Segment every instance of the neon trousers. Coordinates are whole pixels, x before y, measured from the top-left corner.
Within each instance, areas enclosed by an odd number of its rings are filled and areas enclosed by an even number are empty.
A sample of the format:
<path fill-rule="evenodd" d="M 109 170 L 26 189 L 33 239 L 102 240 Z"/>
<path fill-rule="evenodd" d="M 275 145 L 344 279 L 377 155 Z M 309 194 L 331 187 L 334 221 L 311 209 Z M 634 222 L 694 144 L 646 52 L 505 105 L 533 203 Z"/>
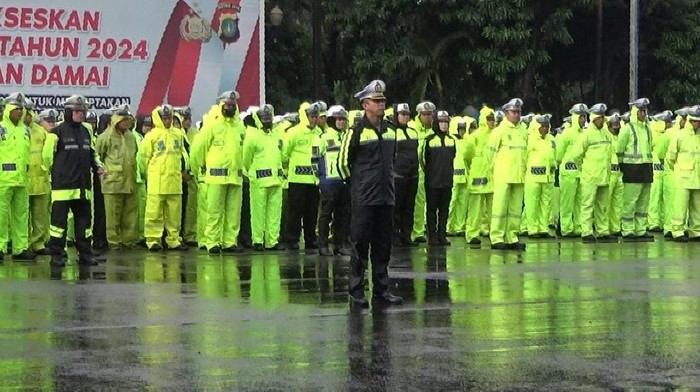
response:
<path fill-rule="evenodd" d="M 489 231 L 492 204 L 493 200 L 493 193 L 470 193 L 468 197 L 468 204 L 465 237 L 467 241 L 477 238 L 482 234 L 487 234 Z"/>
<path fill-rule="evenodd" d="M 464 183 L 453 183 L 451 198 L 449 206 L 449 212 L 447 226 L 447 233 L 454 233 L 465 232 L 466 221 L 468 210 L 468 206 L 467 202 L 469 197 L 469 193 L 468 184 Z"/>
<path fill-rule="evenodd" d="M 8 241 L 12 240 L 12 252 L 16 255 L 28 249 L 29 243 L 29 229 L 28 225 L 29 219 L 29 202 L 28 187 L 18 186 L 16 187 L 0 187 L 0 251 L 6 254 Z"/>
<path fill-rule="evenodd" d="M 127 248 L 133 247 L 139 239 L 138 226 L 135 222 L 138 217 L 139 196 L 137 192 L 129 194 L 103 194 L 105 206 L 106 230 L 107 241 L 110 247 L 118 247 L 122 245 Z"/>
<path fill-rule="evenodd" d="M 426 231 L 426 205 L 425 182 L 425 176 L 422 170 L 419 170 L 419 178 L 417 191 L 415 201 L 414 209 L 413 230 L 410 238 L 414 240 L 419 237 L 425 237 Z"/>
<path fill-rule="evenodd" d="M 608 185 L 602 186 L 596 184 L 580 183 L 581 193 L 581 197 L 582 201 L 580 206 L 581 232 L 581 236 L 590 236 L 594 234 L 593 228 L 595 223 L 595 228 L 598 235 L 605 236 L 610 234 L 608 209 L 610 202 L 610 193 Z"/>
<path fill-rule="evenodd" d="M 237 245 L 237 239 L 240 229 L 242 198 L 242 186 L 231 184 L 207 184 L 207 221 L 204 235 L 207 250 L 217 246 L 224 248 L 229 248 Z"/>
<path fill-rule="evenodd" d="M 621 233 L 621 216 L 623 204 L 624 187 L 621 176 L 616 177 L 612 177 L 608 188 L 610 196 L 610 202 L 608 212 L 609 221 L 608 226 L 611 233 Z"/>
<path fill-rule="evenodd" d="M 281 226 L 282 198 L 283 191 L 282 186 L 261 187 L 251 184 L 250 190 L 251 194 L 250 200 L 251 220 L 252 240 L 253 244 L 263 244 L 268 248 L 273 247 L 278 244 L 280 236 Z"/>
<path fill-rule="evenodd" d="M 526 182 L 525 187 L 525 207 L 527 211 L 526 216 L 526 229 L 529 235 L 535 234 L 548 233 L 549 227 L 552 199 L 554 188 L 554 183 L 544 183 Z"/>
<path fill-rule="evenodd" d="M 672 172 L 660 170 L 653 170 L 653 182 L 651 186 L 648 213 L 648 224 L 649 228 L 656 227 L 663 228 L 666 220 L 666 214 L 668 209 L 667 205 L 671 203 L 672 199 L 666 197 L 670 197 L 667 181 L 672 175 Z"/>
<path fill-rule="evenodd" d="M 686 222 L 688 222 L 688 233 L 690 238 L 700 237 L 700 189 L 688 189 L 676 188 L 674 194 L 672 229 L 673 238 L 683 237 L 686 226 Z"/>
<path fill-rule="evenodd" d="M 29 211 L 30 221 L 29 248 L 33 251 L 38 251 L 46 248 L 46 243 L 48 235 L 50 219 L 49 217 L 50 209 L 50 194 L 44 194 L 42 195 L 35 195 L 29 196 Z"/>
<path fill-rule="evenodd" d="M 518 234 L 522 212 L 522 207 L 524 195 L 524 184 L 514 184 L 494 182 L 493 206 L 491 222 L 490 239 L 492 244 L 496 244 L 503 243 L 510 244 L 518 242 Z"/>
<path fill-rule="evenodd" d="M 581 198 L 580 179 L 576 177 L 568 176 L 560 176 L 559 182 L 560 186 L 560 213 L 561 235 L 569 235 L 573 234 L 578 235 L 581 233 L 580 214 Z"/>
<path fill-rule="evenodd" d="M 664 214 L 663 229 L 664 233 L 672 232 L 672 221 L 674 213 L 674 208 L 675 192 L 676 190 L 675 185 L 675 181 L 674 177 L 673 172 L 668 172 L 666 177 L 664 180 L 664 186 L 663 195 L 664 199 L 668 201 L 664 204 L 665 208 Z"/>
<path fill-rule="evenodd" d="M 182 202 L 182 198 L 181 194 L 160 195 L 148 194 L 145 215 L 145 231 L 146 243 L 149 248 L 157 244 L 160 246 L 164 228 L 167 235 L 165 240 L 168 247 L 173 248 L 181 245 L 181 240 L 179 236 L 181 223 Z"/>
<path fill-rule="evenodd" d="M 145 213 L 147 198 L 147 189 L 145 183 L 138 183 L 137 186 L 139 202 L 138 209 L 138 236 L 139 242 L 145 238 L 144 233 L 144 229 Z"/>
<path fill-rule="evenodd" d="M 208 212 L 207 198 L 208 184 L 201 182 L 198 183 L 197 202 L 197 240 L 199 248 L 206 247 L 205 240 L 205 234 L 206 225 L 208 217 L 207 210 Z"/>
<path fill-rule="evenodd" d="M 195 242 L 197 238 L 197 217 L 198 207 L 198 189 L 196 180 L 192 179 L 187 182 L 187 189 L 188 191 L 185 212 L 185 220 L 183 234 L 183 238 L 185 242 Z"/>
<path fill-rule="evenodd" d="M 642 235 L 646 233 L 647 229 L 647 225 L 648 209 L 650 196 L 651 184 L 626 183 L 624 184 L 622 213 L 621 218 L 621 227 L 623 235 Z"/>

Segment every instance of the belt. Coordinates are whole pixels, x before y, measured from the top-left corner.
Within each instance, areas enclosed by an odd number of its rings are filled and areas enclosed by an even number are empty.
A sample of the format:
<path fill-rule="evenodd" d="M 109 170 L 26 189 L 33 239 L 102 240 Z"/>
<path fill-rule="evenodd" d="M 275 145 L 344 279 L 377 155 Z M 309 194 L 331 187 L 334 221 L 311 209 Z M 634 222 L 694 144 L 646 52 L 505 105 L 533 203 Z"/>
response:
<path fill-rule="evenodd" d="M 466 174 L 466 169 L 454 169 L 454 170 L 453 174 L 458 176 L 461 175 L 463 175 L 462 176 Z"/>
<path fill-rule="evenodd" d="M 4 163 L 6 164 L 2 164 L 2 171 L 16 171 L 17 169 L 17 165 L 14 163 Z"/>
<path fill-rule="evenodd" d="M 535 166 L 531 167 L 531 174 L 536 175 L 545 175 L 547 171 L 547 168 L 545 167 L 533 167 Z"/>
<path fill-rule="evenodd" d="M 209 174 L 212 176 L 228 176 L 228 169 L 226 168 L 220 168 L 218 169 L 210 169 Z"/>
<path fill-rule="evenodd" d="M 664 165 L 660 163 L 661 164 L 653 164 L 653 170 L 656 171 L 664 171 Z"/>
<path fill-rule="evenodd" d="M 573 162 L 568 162 L 566 163 L 565 164 L 565 170 L 578 170 L 578 169 L 577 165 Z"/>
<path fill-rule="evenodd" d="M 611 171 L 618 172 L 616 171 L 620 171 L 620 169 L 619 164 L 612 164 L 611 167 Z"/>
<path fill-rule="evenodd" d="M 313 166 L 296 166 L 295 169 L 295 174 L 300 175 L 314 175 L 314 173 Z"/>

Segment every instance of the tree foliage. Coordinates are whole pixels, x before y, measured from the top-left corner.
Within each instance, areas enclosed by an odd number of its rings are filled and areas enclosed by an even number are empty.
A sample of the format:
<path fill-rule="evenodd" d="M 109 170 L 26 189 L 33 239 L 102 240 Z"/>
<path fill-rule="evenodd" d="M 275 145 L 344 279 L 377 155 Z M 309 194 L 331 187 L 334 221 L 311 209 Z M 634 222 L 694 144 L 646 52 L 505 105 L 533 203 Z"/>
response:
<path fill-rule="evenodd" d="M 357 108 L 351 96 L 371 80 L 379 78 L 387 82 L 391 102 L 409 102 L 413 104 L 428 98 L 451 112 L 458 112 L 468 105 L 478 106 L 482 103 L 497 105 L 514 96 L 524 98 L 528 111 L 544 110 L 561 115 L 574 103 L 602 101 L 624 110 L 628 99 L 629 1 L 621 0 L 389 0 L 323 1 L 323 60 L 321 96 L 312 98 L 311 37 L 310 0 L 281 0 L 269 3 L 269 7 L 279 4 L 286 14 L 280 27 L 267 26 L 267 100 L 284 110 L 295 110 L 298 103 L 306 99 L 320 99 Z M 700 101 L 700 93 L 695 87 L 700 77 L 697 69 L 700 65 L 700 0 L 645 0 L 640 11 L 640 94 L 650 97 L 659 109 Z M 597 46 L 599 4 L 602 8 L 602 46 Z"/>

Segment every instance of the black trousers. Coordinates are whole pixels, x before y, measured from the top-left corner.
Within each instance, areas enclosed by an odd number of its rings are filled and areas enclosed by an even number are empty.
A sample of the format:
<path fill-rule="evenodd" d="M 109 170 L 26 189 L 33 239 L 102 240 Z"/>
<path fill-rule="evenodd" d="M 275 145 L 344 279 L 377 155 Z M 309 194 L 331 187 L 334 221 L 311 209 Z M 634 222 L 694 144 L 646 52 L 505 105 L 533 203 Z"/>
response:
<path fill-rule="evenodd" d="M 316 245 L 316 228 L 318 216 L 319 198 L 319 187 L 312 184 L 307 184 L 289 183 L 287 206 L 287 240 L 291 243 L 298 243 L 301 232 L 302 222 L 303 220 L 304 238 L 305 245 Z"/>
<path fill-rule="evenodd" d="M 364 279 L 369 260 L 369 252 L 371 247 L 372 278 L 374 293 L 379 295 L 387 291 L 389 287 L 388 266 L 390 260 L 391 248 L 393 206 L 369 206 L 353 205 L 351 212 L 351 253 L 349 276 L 349 294 L 355 297 L 363 296 L 364 290 Z"/>
<path fill-rule="evenodd" d="M 428 233 L 429 238 L 434 240 L 446 238 L 446 227 L 448 219 L 449 210 L 449 206 L 451 198 L 451 188 L 430 188 L 426 187 L 426 217 Z"/>
<path fill-rule="evenodd" d="M 73 211 L 74 219 L 75 246 L 80 255 L 92 255 L 92 249 L 89 241 L 86 237 L 86 232 L 91 224 L 91 204 L 89 200 L 85 199 L 78 200 L 56 201 L 52 202 L 51 215 L 51 236 L 47 246 L 52 255 L 60 255 L 63 251 L 65 247 L 68 215 L 69 210 Z M 62 234 L 59 238 L 54 230 L 54 227 L 62 230 Z"/>
<path fill-rule="evenodd" d="M 394 224 L 394 239 L 410 242 L 414 219 L 414 212 L 415 202 L 418 186 L 418 177 L 413 178 L 395 178 L 395 187 L 396 203 L 393 216 Z"/>
<path fill-rule="evenodd" d="M 239 245 L 249 248 L 252 247 L 252 231 L 251 226 L 250 203 L 250 183 L 244 180 L 242 188 L 242 198 L 241 217 L 239 234 L 237 239 Z"/>
<path fill-rule="evenodd" d="M 319 246 L 323 247 L 328 246 L 328 241 L 330 234 L 330 227 L 332 222 L 334 244 L 336 249 L 343 246 L 348 240 L 348 234 L 350 222 L 350 190 L 348 186 L 344 184 L 338 184 L 330 186 L 321 186 L 320 190 L 321 206 L 321 213 L 319 221 Z"/>
<path fill-rule="evenodd" d="M 92 236 L 93 244 L 97 244 L 99 246 L 107 246 L 106 227 L 106 217 L 103 193 L 101 190 L 101 182 L 98 175 L 94 175 L 93 182 L 93 198 L 94 210 L 93 215 L 94 219 L 92 231 Z"/>

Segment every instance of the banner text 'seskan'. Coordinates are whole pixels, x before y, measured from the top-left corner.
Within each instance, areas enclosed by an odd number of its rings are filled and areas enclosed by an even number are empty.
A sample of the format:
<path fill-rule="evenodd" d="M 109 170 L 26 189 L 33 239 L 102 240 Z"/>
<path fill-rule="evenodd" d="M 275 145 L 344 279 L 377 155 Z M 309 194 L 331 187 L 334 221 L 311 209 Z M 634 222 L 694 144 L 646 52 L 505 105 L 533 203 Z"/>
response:
<path fill-rule="evenodd" d="M 32 8 L 18 7 L 0 7 L 0 30 L 13 30 L 18 29 L 23 30 L 46 31 L 66 31 L 89 32 L 100 32 L 101 11 L 85 11 L 62 9 Z"/>

